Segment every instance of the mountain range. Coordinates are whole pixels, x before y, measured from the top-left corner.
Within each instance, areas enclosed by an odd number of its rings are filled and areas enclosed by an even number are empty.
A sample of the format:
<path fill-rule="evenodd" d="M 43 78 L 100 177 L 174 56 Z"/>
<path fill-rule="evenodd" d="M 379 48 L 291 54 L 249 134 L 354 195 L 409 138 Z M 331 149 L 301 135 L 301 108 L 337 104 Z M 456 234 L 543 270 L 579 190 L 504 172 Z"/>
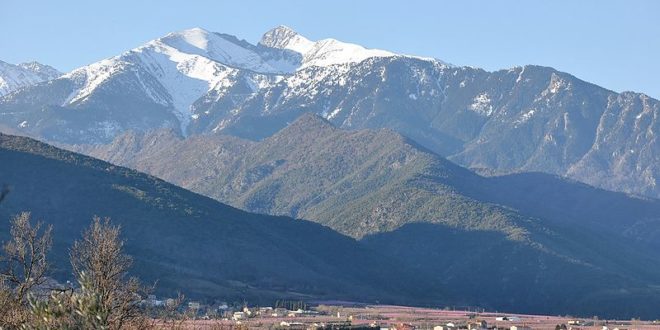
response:
<path fill-rule="evenodd" d="M 126 130 L 145 131 L 166 127 L 174 129 L 186 136 L 217 132 L 258 140 L 272 135 L 304 112 L 314 112 L 345 129 L 390 128 L 461 165 L 489 175 L 537 171 L 569 177 L 605 189 L 659 198 L 660 152 L 657 135 L 660 102 L 645 95 L 631 92 L 616 93 L 547 67 L 526 66 L 492 72 L 470 67 L 456 67 L 435 59 L 395 54 L 387 51 L 369 49 L 331 39 L 311 41 L 287 27 L 281 26 L 266 33 L 258 44 L 254 45 L 232 36 L 196 28 L 170 34 L 114 57 L 74 70 L 57 79 L 22 88 L 0 99 L 0 122 L 25 134 L 50 141 L 69 143 L 106 143 Z"/>
<path fill-rule="evenodd" d="M 626 311 L 641 311 L 631 300 L 645 301 L 654 290 L 659 273 L 657 249 L 660 245 L 660 202 L 602 190 L 547 174 L 529 173 L 490 178 L 480 176 L 454 164 L 389 129 L 348 131 L 337 128 L 319 115 L 305 114 L 281 131 L 259 142 L 223 135 L 202 135 L 185 138 L 170 129 L 143 134 L 126 133 L 107 145 L 75 146 L 78 151 L 124 166 L 140 170 L 236 207 L 259 213 L 280 215 L 311 220 L 358 239 L 364 245 L 440 282 L 446 293 L 457 301 L 503 310 L 562 314 L 572 312 L 620 315 Z M 612 291 L 614 287 L 630 291 L 626 294 Z"/>

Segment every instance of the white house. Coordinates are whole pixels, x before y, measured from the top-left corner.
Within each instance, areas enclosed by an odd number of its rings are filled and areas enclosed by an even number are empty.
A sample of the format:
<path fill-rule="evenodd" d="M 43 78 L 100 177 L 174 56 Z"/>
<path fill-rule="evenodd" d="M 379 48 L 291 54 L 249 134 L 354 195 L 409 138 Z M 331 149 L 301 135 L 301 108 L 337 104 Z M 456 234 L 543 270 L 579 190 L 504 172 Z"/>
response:
<path fill-rule="evenodd" d="M 240 320 L 245 318 L 245 313 L 243 312 L 234 312 L 232 318 L 234 321 Z"/>

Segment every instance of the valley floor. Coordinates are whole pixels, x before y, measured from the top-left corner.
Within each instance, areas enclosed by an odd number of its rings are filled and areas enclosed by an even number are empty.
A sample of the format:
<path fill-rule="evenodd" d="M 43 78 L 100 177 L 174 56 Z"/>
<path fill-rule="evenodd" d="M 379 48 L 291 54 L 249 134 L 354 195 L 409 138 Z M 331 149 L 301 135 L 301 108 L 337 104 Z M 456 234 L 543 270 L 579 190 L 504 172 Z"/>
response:
<path fill-rule="evenodd" d="M 568 316 L 554 316 L 509 314 L 494 312 L 457 311 L 397 306 L 371 305 L 358 307 L 322 306 L 312 309 L 320 314 L 276 317 L 269 314 L 240 319 L 227 318 L 215 320 L 205 319 L 178 321 L 168 323 L 158 322 L 156 327 L 166 329 L 174 328 L 193 329 L 232 329 L 236 328 L 259 329 L 335 329 L 417 329 L 440 330 L 480 329 L 504 330 L 557 329 L 557 325 L 563 329 L 592 329 L 607 330 L 660 329 L 660 321 L 620 320 L 600 320 L 596 318 L 575 318 Z"/>

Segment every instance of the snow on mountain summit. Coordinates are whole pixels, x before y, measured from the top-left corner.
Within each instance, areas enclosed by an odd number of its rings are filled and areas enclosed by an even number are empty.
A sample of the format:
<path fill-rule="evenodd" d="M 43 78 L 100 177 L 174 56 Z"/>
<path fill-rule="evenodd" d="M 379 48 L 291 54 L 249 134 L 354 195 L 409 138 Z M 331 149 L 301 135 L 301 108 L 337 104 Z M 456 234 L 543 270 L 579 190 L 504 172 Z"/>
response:
<path fill-rule="evenodd" d="M 45 81 L 54 79 L 62 75 L 63 73 L 52 67 L 35 61 L 30 61 L 32 62 L 27 62 L 18 64 L 18 66 L 33 73 Z"/>
<path fill-rule="evenodd" d="M 274 48 L 287 49 L 299 53 L 303 56 L 301 67 L 318 66 L 327 66 L 337 64 L 356 63 L 372 57 L 389 57 L 399 55 L 388 51 L 375 49 L 368 49 L 356 44 L 342 42 L 335 39 L 325 39 L 317 41 L 311 41 L 288 27 L 281 25 L 265 33 L 259 43 L 265 46 Z"/>
<path fill-rule="evenodd" d="M 318 66 L 322 67 L 337 64 L 357 63 L 371 57 L 380 57 L 401 56 L 388 51 L 373 49 L 367 49 L 361 46 L 332 39 L 311 41 L 286 26 L 279 26 L 265 33 L 262 39 L 257 46 L 229 35 L 211 32 L 201 28 L 193 28 L 168 34 L 122 54 L 73 71 L 66 77 L 76 77 L 78 82 L 82 82 L 77 90 L 68 99 L 68 103 L 79 101 L 92 93 L 94 89 L 130 63 L 137 65 L 154 76 L 171 96 L 170 100 L 154 99 L 159 103 L 168 102 L 178 111 L 177 116 L 183 121 L 188 121 L 189 107 L 194 101 L 219 84 L 229 75 L 235 75 L 235 70 L 247 70 L 266 75 L 285 75 L 310 66 Z M 158 95 L 156 91 L 146 91 L 150 95 Z M 273 51 L 282 53 L 273 56 Z"/>
<path fill-rule="evenodd" d="M 151 47 L 160 48 L 165 51 L 167 47 L 171 47 L 181 53 L 202 56 L 229 66 L 260 72 L 271 73 L 277 73 L 283 71 L 278 68 L 272 66 L 264 61 L 261 55 L 252 48 L 250 44 L 240 42 L 236 39 L 210 32 L 200 28 L 194 28 L 177 32 L 171 33 L 164 37 L 151 42 L 142 48 Z"/>
<path fill-rule="evenodd" d="M 16 65 L 0 61 L 0 97 L 20 88 L 28 86 L 44 81 L 54 79 L 63 74 L 51 67 L 37 62 L 33 62 L 23 63 Z"/>
<path fill-rule="evenodd" d="M 303 54 L 309 51 L 314 46 L 314 42 L 302 36 L 287 26 L 281 25 L 268 31 L 263 36 L 259 43 L 260 44 L 267 47 L 282 49 L 288 49 Z"/>
<path fill-rule="evenodd" d="M 355 64 L 373 57 L 386 57 L 405 56 L 382 50 L 368 49 L 356 44 L 346 43 L 333 39 L 311 41 L 286 26 L 279 26 L 265 33 L 259 44 L 255 45 L 227 34 L 211 32 L 201 28 L 193 28 L 171 33 L 120 54 L 77 69 L 61 77 L 73 81 L 73 89 L 61 106 L 82 106 L 96 97 L 122 90 L 121 85 L 140 99 L 164 108 L 176 117 L 184 134 L 192 121 L 197 120 L 201 115 L 195 112 L 195 102 L 214 102 L 234 88 L 242 90 L 240 98 L 248 97 L 260 89 L 289 78 L 294 85 L 298 80 L 293 77 L 304 69 L 312 67 L 322 68 L 328 75 L 334 65 Z M 96 93 L 103 90 L 107 93 Z"/>
<path fill-rule="evenodd" d="M 100 61 L 73 71 L 64 77 L 75 80 L 77 87 L 64 104 L 82 102 L 96 90 L 117 75 L 129 70 L 136 72 L 134 76 L 139 82 L 136 86 L 156 103 L 169 107 L 173 110 L 173 114 L 179 119 L 183 133 L 192 118 L 191 106 L 194 102 L 214 88 L 220 88 L 232 83 L 239 70 L 246 70 L 266 74 L 279 74 L 291 72 L 290 65 L 282 67 L 267 62 L 258 51 L 257 47 L 231 36 L 212 32 L 199 28 L 194 28 L 171 33 L 114 57 Z"/>

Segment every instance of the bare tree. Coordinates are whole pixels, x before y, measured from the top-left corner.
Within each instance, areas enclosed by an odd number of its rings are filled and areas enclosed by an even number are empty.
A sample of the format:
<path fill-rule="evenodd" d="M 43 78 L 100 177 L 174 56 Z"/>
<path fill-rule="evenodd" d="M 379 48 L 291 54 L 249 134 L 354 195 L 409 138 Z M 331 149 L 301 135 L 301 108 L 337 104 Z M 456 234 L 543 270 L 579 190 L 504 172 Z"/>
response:
<path fill-rule="evenodd" d="M 44 283 L 49 267 L 47 260 L 47 255 L 50 250 L 52 243 L 52 227 L 48 226 L 42 231 L 43 224 L 39 221 L 34 227 L 31 223 L 31 214 L 28 212 L 24 212 L 12 218 L 10 233 L 11 239 L 3 245 L 4 255 L 1 259 L 2 267 L 1 274 L 2 280 L 7 282 L 14 289 L 16 302 L 23 303 L 28 293 L 35 287 Z"/>
<path fill-rule="evenodd" d="M 83 232 L 83 236 L 81 240 L 75 242 L 70 253 L 71 262 L 76 278 L 84 280 L 87 284 L 87 290 L 97 298 L 99 307 L 107 317 L 107 323 L 110 328 L 119 329 L 128 322 L 134 322 L 140 320 L 142 313 L 139 305 L 144 291 L 137 279 L 128 277 L 128 272 L 133 260 L 123 252 L 123 242 L 120 238 L 120 227 L 111 225 L 108 217 L 102 220 L 98 217 L 94 217 L 91 226 Z"/>

